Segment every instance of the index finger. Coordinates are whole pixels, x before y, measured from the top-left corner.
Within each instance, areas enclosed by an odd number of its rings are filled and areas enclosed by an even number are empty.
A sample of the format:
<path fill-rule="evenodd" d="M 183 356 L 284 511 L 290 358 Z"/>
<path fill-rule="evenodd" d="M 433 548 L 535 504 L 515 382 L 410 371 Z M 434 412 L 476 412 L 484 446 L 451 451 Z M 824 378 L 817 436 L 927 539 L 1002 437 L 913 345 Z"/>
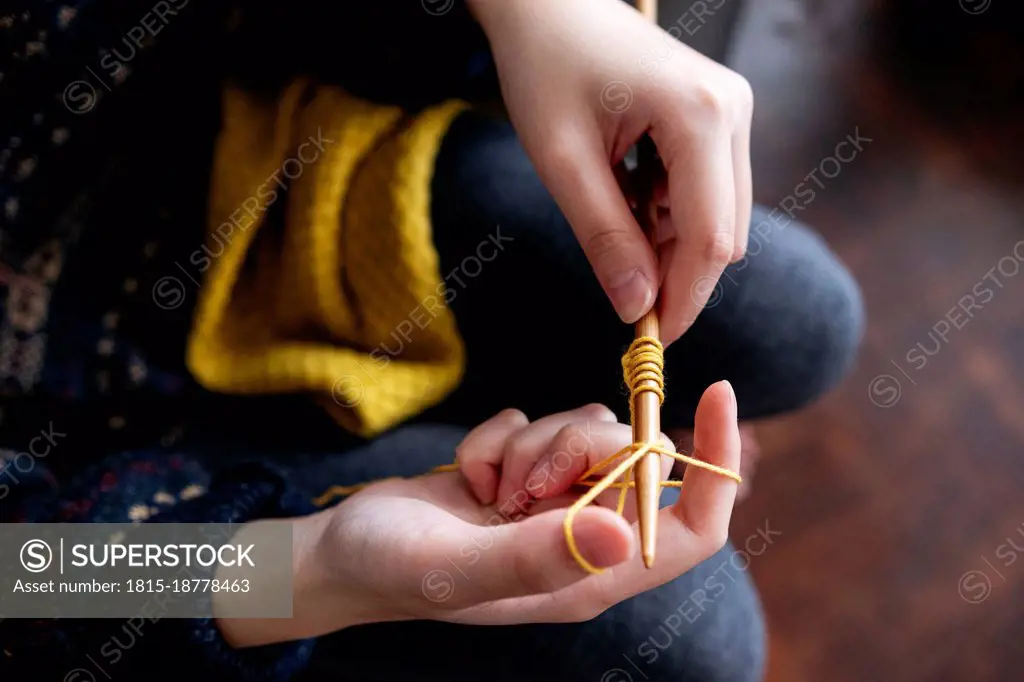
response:
<path fill-rule="evenodd" d="M 664 146 L 664 161 L 668 174 L 669 192 L 675 241 L 661 264 L 664 281 L 659 293 L 662 341 L 667 345 L 679 338 L 694 322 L 706 303 L 724 269 L 733 258 L 735 242 L 736 202 L 731 139 L 729 133 L 715 125 L 712 130 L 687 136 L 686 141 Z"/>

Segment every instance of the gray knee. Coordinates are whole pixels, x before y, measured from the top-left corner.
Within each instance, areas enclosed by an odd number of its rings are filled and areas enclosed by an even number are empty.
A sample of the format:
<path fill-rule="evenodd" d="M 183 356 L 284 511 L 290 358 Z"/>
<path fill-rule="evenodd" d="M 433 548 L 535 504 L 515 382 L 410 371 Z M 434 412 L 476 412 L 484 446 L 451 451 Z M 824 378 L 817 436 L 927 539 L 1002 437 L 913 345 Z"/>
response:
<path fill-rule="evenodd" d="M 747 572 L 750 556 L 727 545 L 715 555 L 676 580 L 637 597 L 607 612 L 601 619 L 612 619 L 616 626 L 616 642 L 597 646 L 611 655 L 608 680 L 670 679 L 679 682 L 759 682 L 763 679 L 766 642 L 764 619 L 759 599 Z"/>
<path fill-rule="evenodd" d="M 797 222 L 752 234 L 748 258 L 727 269 L 722 281 L 728 284 L 730 278 L 743 284 L 737 289 L 742 299 L 746 286 L 747 300 L 738 302 L 737 319 L 760 318 L 757 324 L 737 325 L 736 355 L 747 370 L 740 374 L 748 379 L 736 387 L 743 418 L 765 416 L 801 407 L 828 391 L 848 373 L 854 362 L 863 335 L 865 316 L 861 292 L 851 273 L 818 235 Z M 755 211 L 754 227 L 769 220 L 763 210 Z"/>

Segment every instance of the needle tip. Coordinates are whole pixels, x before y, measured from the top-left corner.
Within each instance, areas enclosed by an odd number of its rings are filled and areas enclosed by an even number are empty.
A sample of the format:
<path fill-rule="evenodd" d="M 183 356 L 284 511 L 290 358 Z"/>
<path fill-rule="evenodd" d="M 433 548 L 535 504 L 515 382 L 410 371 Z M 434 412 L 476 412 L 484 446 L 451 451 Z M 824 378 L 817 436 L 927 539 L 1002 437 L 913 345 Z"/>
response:
<path fill-rule="evenodd" d="M 660 490 L 660 455 L 656 453 L 649 453 L 637 463 L 636 481 L 637 487 L 638 521 L 639 529 L 641 554 L 646 567 L 650 569 L 654 562 L 656 543 Z"/>

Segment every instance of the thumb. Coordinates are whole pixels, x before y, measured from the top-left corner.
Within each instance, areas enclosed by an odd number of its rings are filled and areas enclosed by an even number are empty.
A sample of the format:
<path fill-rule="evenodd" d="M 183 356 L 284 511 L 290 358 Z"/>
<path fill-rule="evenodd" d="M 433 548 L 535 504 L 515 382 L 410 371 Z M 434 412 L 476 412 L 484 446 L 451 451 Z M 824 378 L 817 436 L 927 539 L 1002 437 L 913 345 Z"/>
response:
<path fill-rule="evenodd" d="M 635 322 L 652 307 L 656 297 L 656 284 L 659 280 L 656 256 L 633 215 L 615 178 L 606 152 L 596 131 L 575 130 L 558 138 L 549 152 L 540 155 L 539 169 L 549 189 L 568 220 L 600 283 L 622 320 L 628 323 Z"/>
<path fill-rule="evenodd" d="M 476 544 L 481 547 L 480 558 L 466 582 L 474 592 L 470 600 L 477 603 L 556 591 L 590 576 L 569 553 L 563 530 L 566 509 L 558 509 L 533 516 L 519 522 L 479 529 L 489 538 L 478 538 Z M 636 542 L 630 525 L 611 510 L 588 506 L 576 516 L 573 525 L 574 536 L 578 549 L 588 562 L 602 568 L 619 564 L 629 559 L 636 552 Z"/>

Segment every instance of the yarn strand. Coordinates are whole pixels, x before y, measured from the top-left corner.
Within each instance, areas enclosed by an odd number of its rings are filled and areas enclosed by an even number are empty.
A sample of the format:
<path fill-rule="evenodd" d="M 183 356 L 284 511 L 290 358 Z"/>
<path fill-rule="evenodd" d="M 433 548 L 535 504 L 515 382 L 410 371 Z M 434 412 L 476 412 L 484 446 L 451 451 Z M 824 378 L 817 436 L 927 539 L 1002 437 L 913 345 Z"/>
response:
<path fill-rule="evenodd" d="M 623 515 L 629 490 L 636 488 L 635 465 L 647 454 L 653 452 L 741 483 L 742 477 L 732 470 L 709 463 L 694 456 L 674 452 L 656 443 L 635 442 L 590 467 L 574 484 L 588 489 L 568 508 L 563 524 L 566 545 L 571 555 L 580 567 L 590 573 L 597 574 L 604 570 L 588 562 L 579 550 L 573 532 L 573 524 L 578 514 L 607 490 L 618 490 L 616 514 Z M 635 398 L 645 391 L 657 394 L 660 404 L 664 402 L 664 347 L 655 337 L 643 336 L 635 339 L 622 357 L 623 378 L 630 392 L 630 412 L 632 421 Z M 337 499 L 349 496 L 377 481 L 349 486 L 332 486 L 312 501 L 315 505 L 322 507 Z M 436 467 L 427 474 L 454 472 L 460 470 L 456 463 Z M 665 480 L 660 483 L 660 488 L 681 487 L 683 482 Z"/>

